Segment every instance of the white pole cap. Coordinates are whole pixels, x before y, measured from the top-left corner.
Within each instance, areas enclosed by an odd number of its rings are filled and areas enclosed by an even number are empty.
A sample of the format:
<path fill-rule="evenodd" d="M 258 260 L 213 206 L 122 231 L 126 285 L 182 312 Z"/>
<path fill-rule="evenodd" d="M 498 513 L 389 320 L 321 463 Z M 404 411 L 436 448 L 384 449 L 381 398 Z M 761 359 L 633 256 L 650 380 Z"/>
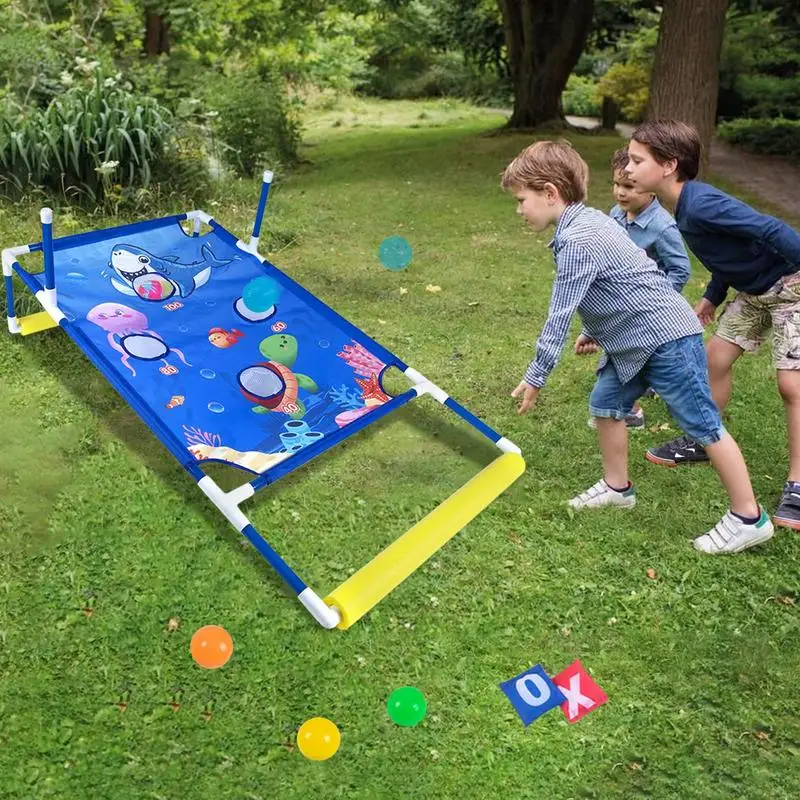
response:
<path fill-rule="evenodd" d="M 273 180 L 274 174 L 273 176 L 273 171 L 269 170 L 265 170 L 263 174 L 263 182 L 266 183 L 271 183 Z"/>
<path fill-rule="evenodd" d="M 42 208 L 40 211 L 40 219 L 42 224 L 52 224 L 53 217 L 53 213 L 52 209 L 48 208 Z"/>

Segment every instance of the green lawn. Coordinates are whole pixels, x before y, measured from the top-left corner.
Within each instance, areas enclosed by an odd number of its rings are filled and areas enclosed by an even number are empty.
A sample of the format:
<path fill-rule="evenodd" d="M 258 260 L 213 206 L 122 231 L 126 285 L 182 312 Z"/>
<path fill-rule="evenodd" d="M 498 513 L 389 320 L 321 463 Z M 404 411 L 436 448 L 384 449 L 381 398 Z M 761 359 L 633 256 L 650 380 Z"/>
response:
<path fill-rule="evenodd" d="M 599 478 L 600 456 L 585 417 L 595 361 L 566 352 L 532 416 L 518 417 L 509 394 L 520 378 L 546 313 L 553 268 L 545 237 L 526 231 L 498 186 L 501 169 L 529 140 L 520 136 L 485 136 L 502 118 L 457 104 L 353 104 L 314 114 L 307 133 L 304 165 L 270 198 L 267 241 L 279 266 L 521 446 L 529 467 L 523 478 L 378 607 L 346 633 L 318 628 L 260 558 L 214 510 L 165 450 L 66 337 L 56 330 L 28 338 L 0 336 L 0 460 L 0 676 L 0 796 L 12 798 L 130 799 L 457 798 L 795 798 L 800 796 L 798 564 L 800 536 L 782 531 L 764 548 L 731 558 L 702 557 L 689 541 L 714 523 L 725 508 L 725 497 L 710 468 L 661 470 L 643 460 L 644 447 L 675 435 L 663 405 L 646 402 L 649 430 L 631 441 L 631 468 L 640 496 L 636 511 L 570 515 L 563 502 Z M 457 418 L 427 397 L 382 421 L 245 505 L 256 527 L 320 594 L 332 588 L 492 459 L 496 451 Z M 773 511 L 787 467 L 784 419 L 766 352 L 739 364 L 728 423 L 747 456 L 758 496 Z M 574 726 L 557 709 L 525 729 L 497 685 L 538 662 L 553 675 L 579 657 L 610 697 L 609 703 Z M 331 718 L 343 732 L 341 750 L 325 764 L 306 761 L 290 744 L 300 723 L 317 714 Z M 232 634 L 237 652 L 225 669 L 203 672 L 189 659 L 189 639 L 199 625 L 220 623 Z M 258 196 L 257 182 L 232 184 L 208 210 L 244 237 Z M 591 203 L 610 206 L 607 164 L 619 140 L 585 135 L 574 142 L 593 168 Z M 428 699 L 428 717 L 414 730 L 394 727 L 384 705 L 394 687 L 418 686 Z M 4 247 L 36 238 L 34 206 L 1 209 L 0 240 Z M 375 254 L 382 238 L 404 234 L 414 246 L 414 264 L 401 274 L 382 269 Z M 115 222 L 57 211 L 56 231 Z M 686 294 L 698 298 L 706 276 L 697 267 Z"/>

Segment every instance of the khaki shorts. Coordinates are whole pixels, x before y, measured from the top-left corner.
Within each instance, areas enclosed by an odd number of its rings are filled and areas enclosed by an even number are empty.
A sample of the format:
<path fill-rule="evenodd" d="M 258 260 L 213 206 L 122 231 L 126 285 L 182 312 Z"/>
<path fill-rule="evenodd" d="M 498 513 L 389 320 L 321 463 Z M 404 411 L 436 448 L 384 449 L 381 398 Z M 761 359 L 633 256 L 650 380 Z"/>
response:
<path fill-rule="evenodd" d="M 762 295 L 752 295 L 741 292 L 726 306 L 720 318 L 716 335 L 724 340 L 734 344 L 749 352 L 757 350 L 772 329 L 772 357 L 775 368 L 779 370 L 800 370 L 800 271 L 784 277 Z"/>

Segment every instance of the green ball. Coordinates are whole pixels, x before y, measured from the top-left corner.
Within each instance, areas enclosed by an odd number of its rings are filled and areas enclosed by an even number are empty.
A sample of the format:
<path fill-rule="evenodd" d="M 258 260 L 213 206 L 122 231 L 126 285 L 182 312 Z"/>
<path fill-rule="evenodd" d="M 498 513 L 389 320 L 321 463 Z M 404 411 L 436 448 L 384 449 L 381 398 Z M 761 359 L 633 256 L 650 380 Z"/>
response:
<path fill-rule="evenodd" d="M 426 715 L 427 705 L 424 695 L 419 689 L 408 686 L 396 689 L 390 696 L 387 702 L 387 709 L 390 719 L 399 726 L 412 727 L 420 723 Z"/>

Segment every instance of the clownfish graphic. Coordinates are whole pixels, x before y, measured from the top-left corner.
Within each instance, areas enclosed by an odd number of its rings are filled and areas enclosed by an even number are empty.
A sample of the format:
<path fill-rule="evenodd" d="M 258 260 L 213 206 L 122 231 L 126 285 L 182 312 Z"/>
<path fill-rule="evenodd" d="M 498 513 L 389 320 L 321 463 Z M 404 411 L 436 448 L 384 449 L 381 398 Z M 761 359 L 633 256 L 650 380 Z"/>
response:
<path fill-rule="evenodd" d="M 228 331 L 223 328 L 216 327 L 209 330 L 208 338 L 210 343 L 215 346 L 222 349 L 230 347 L 237 343 L 245 334 L 235 329 Z"/>

